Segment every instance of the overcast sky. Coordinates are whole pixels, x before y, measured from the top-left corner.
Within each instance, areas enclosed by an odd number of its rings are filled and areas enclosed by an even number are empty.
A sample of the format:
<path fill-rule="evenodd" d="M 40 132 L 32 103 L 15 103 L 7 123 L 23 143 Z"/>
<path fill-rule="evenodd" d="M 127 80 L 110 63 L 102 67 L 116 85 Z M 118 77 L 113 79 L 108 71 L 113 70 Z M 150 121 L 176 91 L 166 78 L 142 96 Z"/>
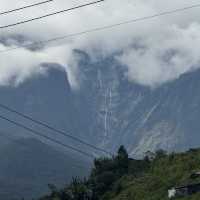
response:
<path fill-rule="evenodd" d="M 200 67 L 200 58 L 199 54 L 200 40 L 200 7 L 168 16 L 163 16 L 156 19 L 142 21 L 104 31 L 101 31 L 68 39 L 61 42 L 55 42 L 39 51 L 31 51 L 25 48 L 0 54 L 0 85 L 7 84 L 12 77 L 17 77 L 17 81 L 21 82 L 34 73 L 40 72 L 41 68 L 39 64 L 47 62 L 57 63 L 63 66 L 68 73 L 71 85 L 75 88 L 78 84 L 79 76 L 77 63 L 73 56 L 73 49 L 79 49 L 85 51 L 94 59 L 100 59 L 108 56 L 120 51 L 121 55 L 116 56 L 116 60 L 128 69 L 128 77 L 130 81 L 152 87 L 156 87 L 166 82 L 177 78 L 182 74 Z M 80 32 L 85 30 L 146 16 L 199 3 L 199 0 L 182 1 L 184 0 L 170 0 L 166 1 L 160 0 L 105 0 L 105 2 L 76 10 L 41 20 L 18 26 L 0 30 L 0 37 L 7 41 L 7 45 L 14 47 L 18 45 L 18 42 L 10 36 L 19 35 L 24 36 L 28 42 L 30 41 L 47 40 L 51 38 L 73 33 Z M 88 2 L 93 0 L 54 0 L 54 2 L 7 15 L 0 17 L 0 26 L 35 17 Z M 12 9 L 30 4 L 30 0 L 1 0 L 0 7 L 2 11 Z M 0 51 L 10 47 L 0 43 Z M 32 4 L 40 1 L 32 0 Z"/>

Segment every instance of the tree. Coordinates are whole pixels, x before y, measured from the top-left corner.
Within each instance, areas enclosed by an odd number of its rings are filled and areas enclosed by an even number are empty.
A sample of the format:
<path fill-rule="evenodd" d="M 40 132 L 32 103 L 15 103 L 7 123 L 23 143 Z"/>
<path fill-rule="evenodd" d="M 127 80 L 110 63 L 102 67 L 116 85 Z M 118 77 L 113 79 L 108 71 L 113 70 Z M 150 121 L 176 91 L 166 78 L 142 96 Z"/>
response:
<path fill-rule="evenodd" d="M 71 199 L 74 200 L 92 200 L 92 192 L 88 187 L 86 182 L 76 178 L 73 178 L 73 179 L 69 187 L 69 191 L 68 194 L 71 194 Z"/>
<path fill-rule="evenodd" d="M 118 153 L 116 159 L 115 158 L 117 165 L 117 170 L 120 176 L 125 174 L 128 173 L 129 159 L 129 158 L 128 154 L 124 146 L 123 145 L 119 147 Z"/>
<path fill-rule="evenodd" d="M 156 154 L 156 159 L 158 159 L 163 158 L 167 156 L 167 152 L 166 151 L 162 149 L 158 149 L 155 154 Z"/>
<path fill-rule="evenodd" d="M 79 178 L 74 178 L 70 184 L 66 186 L 63 190 L 59 190 L 53 185 L 49 185 L 50 191 L 51 189 L 51 194 L 44 197 L 39 200 L 98 200 L 102 197 L 110 190 L 116 191 L 116 193 L 120 193 L 122 186 L 120 182 L 116 185 L 116 181 L 120 179 L 123 175 L 128 174 L 129 165 L 131 161 L 126 150 L 124 146 L 120 146 L 119 151 L 118 149 L 117 155 L 111 158 L 99 158 L 94 160 L 94 167 L 88 179 L 83 180 L 77 179 Z"/>

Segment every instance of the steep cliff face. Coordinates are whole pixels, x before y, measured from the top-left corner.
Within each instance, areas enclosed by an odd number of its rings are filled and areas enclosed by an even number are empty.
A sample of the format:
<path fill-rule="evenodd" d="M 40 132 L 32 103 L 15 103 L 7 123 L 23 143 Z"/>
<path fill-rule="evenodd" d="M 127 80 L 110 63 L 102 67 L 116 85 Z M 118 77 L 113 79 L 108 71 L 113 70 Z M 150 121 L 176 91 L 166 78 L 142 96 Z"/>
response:
<path fill-rule="evenodd" d="M 0 89 L 1 102 L 6 104 L 32 116 L 40 120 L 49 122 L 52 125 L 69 133 L 98 146 L 114 152 L 121 144 L 125 145 L 132 156 L 141 156 L 144 152 L 161 148 L 171 151 L 176 150 L 182 150 L 199 145 L 199 137 L 200 123 L 198 122 L 200 115 L 200 71 L 195 71 L 184 75 L 177 79 L 158 88 L 152 89 L 128 81 L 125 68 L 117 64 L 112 57 L 104 59 L 98 62 L 90 60 L 88 56 L 82 52 L 76 51 L 79 62 L 79 76 L 80 88 L 75 91 L 72 90 L 68 81 L 66 72 L 58 68 L 50 67 L 47 74 L 32 78 L 17 87 L 4 87 Z M 46 130 L 9 113 L 1 110 L 4 114 L 8 115 L 12 118 L 22 121 L 35 128 L 38 128 L 51 136 L 89 151 L 90 149 L 56 133 Z M 25 131 L 12 126 L 6 122 L 0 121 L 2 128 L 10 132 L 14 132 L 13 136 L 28 135 Z M 103 155 L 98 152 L 92 152 L 96 155 Z"/>
<path fill-rule="evenodd" d="M 77 153 L 48 141 L 41 137 L 35 135 L 28 131 L 7 122 L 1 119 L 0 122 L 0 182 L 1 186 L 0 191 L 0 199 L 8 200 L 13 199 L 20 199 L 23 197 L 30 199 L 35 198 L 43 194 L 48 192 L 47 184 L 54 184 L 59 187 L 70 181 L 72 177 L 79 176 L 87 176 L 91 166 L 91 160 Z M 0 102 L 13 108 L 38 120 L 44 121 L 59 129 L 72 133 L 77 134 L 77 122 L 81 128 L 81 123 L 78 123 L 79 119 L 79 115 L 75 115 L 76 109 L 73 104 L 73 95 L 65 71 L 57 67 L 48 66 L 46 73 L 33 77 L 17 87 L 0 87 Z M 33 123 L 1 108 L 0 114 L 25 125 L 53 138 L 67 144 L 74 145 L 73 141 L 68 138 Z"/>
<path fill-rule="evenodd" d="M 126 74 L 126 69 L 115 62 L 113 58 L 104 59 L 100 62 L 91 61 L 89 57 L 82 52 L 76 52 L 79 60 L 79 76 L 80 88 L 74 91 L 70 86 L 66 72 L 60 68 L 52 65 L 47 66 L 46 73 L 33 77 L 17 87 L 0 87 L 0 102 L 42 121 L 47 122 L 52 126 L 71 134 L 92 144 L 110 151 L 115 152 L 121 144 L 125 145 L 129 152 L 134 157 L 140 157 L 147 151 L 152 151 L 162 148 L 169 151 L 179 151 L 200 145 L 200 125 L 199 121 L 200 117 L 200 70 L 183 75 L 178 79 L 164 85 L 158 88 L 152 89 L 128 81 Z M 44 185 L 50 181 L 60 184 L 73 175 L 77 175 L 79 171 L 75 170 L 72 172 L 68 170 L 67 177 L 62 177 L 54 176 L 53 168 L 64 174 L 65 169 L 74 162 L 65 160 L 63 153 L 65 151 L 79 162 L 84 163 L 86 162 L 86 166 L 91 166 L 86 157 L 72 151 L 60 147 L 40 137 L 36 137 L 45 145 L 45 152 L 52 152 L 52 155 L 46 154 L 41 155 L 35 160 L 29 158 L 36 158 L 43 146 L 37 142 L 30 142 L 29 139 L 35 137 L 33 134 L 0 119 L 0 155 L 2 158 L 0 162 L 0 167 L 5 167 L 0 169 L 0 181 L 4 181 L 4 188 L 0 192 L 4 196 L 9 199 L 7 195 L 11 192 L 9 180 L 6 182 L 5 174 L 20 174 L 20 176 L 16 176 L 15 180 L 19 187 L 19 195 L 36 193 L 36 190 L 42 193 L 45 189 L 38 190 L 37 186 L 40 181 Z M 45 129 L 1 108 L 0 109 L 1 114 L 35 129 L 67 144 L 74 145 L 80 149 L 96 155 L 103 155 L 103 154 L 88 147 L 52 131 Z M 35 179 L 30 181 L 29 177 L 33 177 L 36 172 L 28 167 L 32 165 L 38 166 L 38 171 L 45 172 L 44 166 L 40 165 L 41 161 L 46 159 L 50 164 L 48 166 L 49 174 L 40 177 L 40 179 Z M 21 145 L 14 144 L 21 141 L 29 146 L 28 152 L 31 151 L 28 156 Z M 28 161 L 30 165 L 15 170 L 11 166 L 15 166 L 16 162 L 15 158 L 21 166 Z M 53 164 L 51 158 L 54 154 L 58 158 L 56 162 L 61 164 L 58 166 Z M 25 183 L 30 183 L 32 189 L 26 193 Z M 80 173 L 85 175 L 87 170 Z M 5 148 L 7 153 L 5 158 Z M 4 190 L 8 192 L 5 195 Z M 9 140 L 2 136 L 6 136 Z M 9 142 L 10 138 L 13 142 Z"/>
<path fill-rule="evenodd" d="M 199 90 L 200 82 L 200 71 L 198 70 L 184 75 L 172 82 L 164 85 L 158 88 L 152 89 L 134 83 L 130 83 L 125 76 L 126 72 L 124 68 L 116 63 L 110 58 L 97 63 L 87 62 L 88 63 L 80 62 L 80 72 L 82 79 L 80 91 L 79 95 L 84 96 L 88 110 L 87 115 L 91 117 L 88 127 L 90 127 L 88 133 L 94 136 L 93 141 L 100 146 L 115 151 L 120 144 L 124 144 L 133 156 L 140 156 L 149 150 L 153 151 L 160 148 L 163 148 L 169 151 L 182 150 L 199 145 L 199 136 L 198 132 L 200 128 L 198 120 L 200 115 L 200 94 Z"/>

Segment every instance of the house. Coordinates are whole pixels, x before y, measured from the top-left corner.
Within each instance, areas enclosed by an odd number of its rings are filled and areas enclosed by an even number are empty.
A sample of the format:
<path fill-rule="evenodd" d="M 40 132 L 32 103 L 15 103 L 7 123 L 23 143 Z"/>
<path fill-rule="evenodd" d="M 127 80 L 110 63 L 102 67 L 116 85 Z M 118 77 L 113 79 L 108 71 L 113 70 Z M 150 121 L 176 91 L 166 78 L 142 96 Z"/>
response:
<path fill-rule="evenodd" d="M 179 187 L 173 188 L 169 190 L 168 191 L 168 195 L 169 199 L 171 199 L 175 197 L 181 197 L 188 196 L 194 194 L 198 192 L 200 192 L 200 183 L 196 184 L 193 184 Z"/>
<path fill-rule="evenodd" d="M 193 173 L 192 173 L 190 177 L 191 179 L 195 179 L 200 177 L 200 172 L 195 172 Z"/>

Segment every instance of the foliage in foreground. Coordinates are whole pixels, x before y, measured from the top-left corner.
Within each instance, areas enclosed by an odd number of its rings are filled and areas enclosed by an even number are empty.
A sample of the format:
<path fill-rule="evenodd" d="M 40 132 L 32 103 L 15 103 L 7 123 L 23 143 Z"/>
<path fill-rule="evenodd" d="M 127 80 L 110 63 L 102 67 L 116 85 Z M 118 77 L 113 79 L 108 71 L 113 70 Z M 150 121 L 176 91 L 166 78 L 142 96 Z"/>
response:
<path fill-rule="evenodd" d="M 184 153 L 172 153 L 168 155 L 163 151 L 161 150 L 155 153 L 152 160 L 147 156 L 142 160 L 136 160 L 128 158 L 128 154 L 122 145 L 119 150 L 117 156 L 110 158 L 102 158 L 94 160 L 94 167 L 89 178 L 84 180 L 82 180 L 75 178 L 66 188 L 59 190 L 52 185 L 50 186 L 51 194 L 41 198 L 38 200 L 168 200 L 167 193 L 168 189 L 172 187 L 188 184 L 195 182 L 200 182 L 200 180 L 194 180 L 190 179 L 191 172 L 200 171 L 200 149 L 192 149 Z M 200 200 L 200 193 L 189 197 L 181 198 L 183 200 Z"/>

